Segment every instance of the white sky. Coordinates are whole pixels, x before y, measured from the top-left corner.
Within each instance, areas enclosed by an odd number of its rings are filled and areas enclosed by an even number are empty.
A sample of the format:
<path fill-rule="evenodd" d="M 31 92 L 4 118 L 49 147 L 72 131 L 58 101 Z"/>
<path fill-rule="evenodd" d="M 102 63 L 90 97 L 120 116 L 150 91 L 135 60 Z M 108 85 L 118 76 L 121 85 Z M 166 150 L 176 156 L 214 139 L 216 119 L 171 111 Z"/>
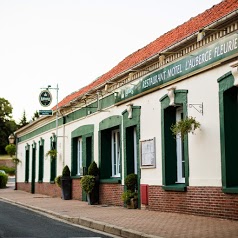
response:
<path fill-rule="evenodd" d="M 39 102 L 39 95 L 42 89 L 50 85 L 54 88 L 59 85 L 59 101 L 68 95 L 93 81 L 99 76 L 105 73 L 130 54 L 150 43 L 160 36 L 216 4 L 222 0 L 119 0 L 0 0 L 0 97 L 7 99 L 13 107 L 13 118 L 18 124 L 25 109 L 27 120 L 31 119 L 35 111 L 52 108 L 56 103 L 56 90 L 50 90 L 54 99 L 49 108 L 43 108 Z"/>

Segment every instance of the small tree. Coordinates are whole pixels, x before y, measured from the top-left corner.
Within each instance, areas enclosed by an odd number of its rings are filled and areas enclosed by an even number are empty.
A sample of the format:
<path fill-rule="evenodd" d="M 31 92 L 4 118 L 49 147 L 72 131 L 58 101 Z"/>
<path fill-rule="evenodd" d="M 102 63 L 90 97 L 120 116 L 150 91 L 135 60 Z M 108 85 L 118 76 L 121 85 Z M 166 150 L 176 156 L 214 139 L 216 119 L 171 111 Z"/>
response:
<path fill-rule="evenodd" d="M 64 166 L 62 173 L 62 176 L 69 177 L 70 175 L 70 170 L 68 166 L 66 166 L 68 165 Z"/>
<path fill-rule="evenodd" d="M 19 163 L 20 163 L 20 161 L 16 156 L 16 145 L 14 144 L 10 144 L 6 146 L 5 149 L 5 150 L 10 157 L 11 157 L 13 162 L 14 162 L 15 166 Z"/>
<path fill-rule="evenodd" d="M 38 111 L 35 111 L 34 116 L 33 114 L 32 121 L 33 121 L 37 120 L 40 116 Z"/>
<path fill-rule="evenodd" d="M 80 181 L 82 188 L 87 194 L 90 194 L 92 191 L 95 185 L 95 176 L 91 175 L 86 175 L 82 177 Z"/>
<path fill-rule="evenodd" d="M 131 173 L 132 174 L 128 174 L 125 178 L 125 181 L 126 189 L 123 193 L 121 197 L 124 202 L 126 203 L 128 208 L 137 208 L 138 206 L 138 201 L 137 184 L 137 174 Z"/>
<path fill-rule="evenodd" d="M 30 123 L 28 121 L 27 123 L 26 113 L 24 109 L 22 117 L 19 124 L 20 127 L 24 127 L 26 125 Z"/>
<path fill-rule="evenodd" d="M 93 161 L 88 168 L 88 174 L 91 175 L 95 176 L 99 175 L 99 168 L 98 168 L 96 163 L 97 162 Z"/>
<path fill-rule="evenodd" d="M 55 178 L 55 182 L 57 185 L 58 186 L 61 188 L 62 187 L 62 183 L 61 178 L 62 180 L 62 175 L 60 175 Z"/>
<path fill-rule="evenodd" d="M 5 148 L 6 151 L 9 156 L 13 157 L 16 153 L 16 145 L 14 144 L 8 144 Z"/>

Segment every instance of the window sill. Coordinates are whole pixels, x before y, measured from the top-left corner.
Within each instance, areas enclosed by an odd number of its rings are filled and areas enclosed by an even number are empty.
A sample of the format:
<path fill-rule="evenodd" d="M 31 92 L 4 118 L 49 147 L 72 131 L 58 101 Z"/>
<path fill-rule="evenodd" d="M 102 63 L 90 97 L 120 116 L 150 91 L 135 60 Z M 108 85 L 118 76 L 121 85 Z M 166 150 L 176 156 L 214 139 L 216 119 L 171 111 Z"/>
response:
<path fill-rule="evenodd" d="M 107 183 L 114 184 L 121 184 L 121 178 L 110 178 L 108 179 L 100 179 L 100 183 L 104 184 L 103 183 L 105 184 Z"/>
<path fill-rule="evenodd" d="M 162 187 L 165 191 L 185 191 L 187 190 L 187 186 L 184 184 L 175 184 L 171 185 L 167 185 Z"/>
<path fill-rule="evenodd" d="M 223 187 L 222 190 L 224 193 L 238 193 L 238 186 L 234 187 Z"/>

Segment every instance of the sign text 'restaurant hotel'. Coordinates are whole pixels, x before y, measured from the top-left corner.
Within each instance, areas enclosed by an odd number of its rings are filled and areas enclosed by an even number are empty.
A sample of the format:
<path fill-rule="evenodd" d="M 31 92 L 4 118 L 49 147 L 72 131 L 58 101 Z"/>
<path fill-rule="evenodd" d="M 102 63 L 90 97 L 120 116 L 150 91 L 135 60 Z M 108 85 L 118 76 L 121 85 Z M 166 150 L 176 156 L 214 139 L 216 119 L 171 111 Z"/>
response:
<path fill-rule="evenodd" d="M 185 75 L 194 72 L 194 73 L 204 67 L 214 63 L 218 61 L 228 57 L 238 52 L 238 32 L 220 40 L 206 47 L 206 48 L 196 52 L 192 52 L 191 54 L 176 62 L 147 76 L 139 81 L 137 85 L 131 86 L 124 86 L 119 93 L 116 98 L 116 102 L 118 102 L 126 99 L 158 86 Z"/>

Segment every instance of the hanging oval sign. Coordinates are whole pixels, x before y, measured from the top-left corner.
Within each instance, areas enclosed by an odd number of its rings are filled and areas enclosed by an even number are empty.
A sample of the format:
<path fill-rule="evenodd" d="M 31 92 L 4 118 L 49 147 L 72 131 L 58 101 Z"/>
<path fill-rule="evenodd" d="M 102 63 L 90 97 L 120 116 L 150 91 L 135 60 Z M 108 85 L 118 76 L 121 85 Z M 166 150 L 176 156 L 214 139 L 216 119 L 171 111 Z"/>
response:
<path fill-rule="evenodd" d="M 52 96 L 50 92 L 48 91 L 50 90 L 43 90 L 42 92 L 41 90 L 39 97 L 39 101 L 42 106 L 46 107 L 50 105 L 52 101 Z"/>

